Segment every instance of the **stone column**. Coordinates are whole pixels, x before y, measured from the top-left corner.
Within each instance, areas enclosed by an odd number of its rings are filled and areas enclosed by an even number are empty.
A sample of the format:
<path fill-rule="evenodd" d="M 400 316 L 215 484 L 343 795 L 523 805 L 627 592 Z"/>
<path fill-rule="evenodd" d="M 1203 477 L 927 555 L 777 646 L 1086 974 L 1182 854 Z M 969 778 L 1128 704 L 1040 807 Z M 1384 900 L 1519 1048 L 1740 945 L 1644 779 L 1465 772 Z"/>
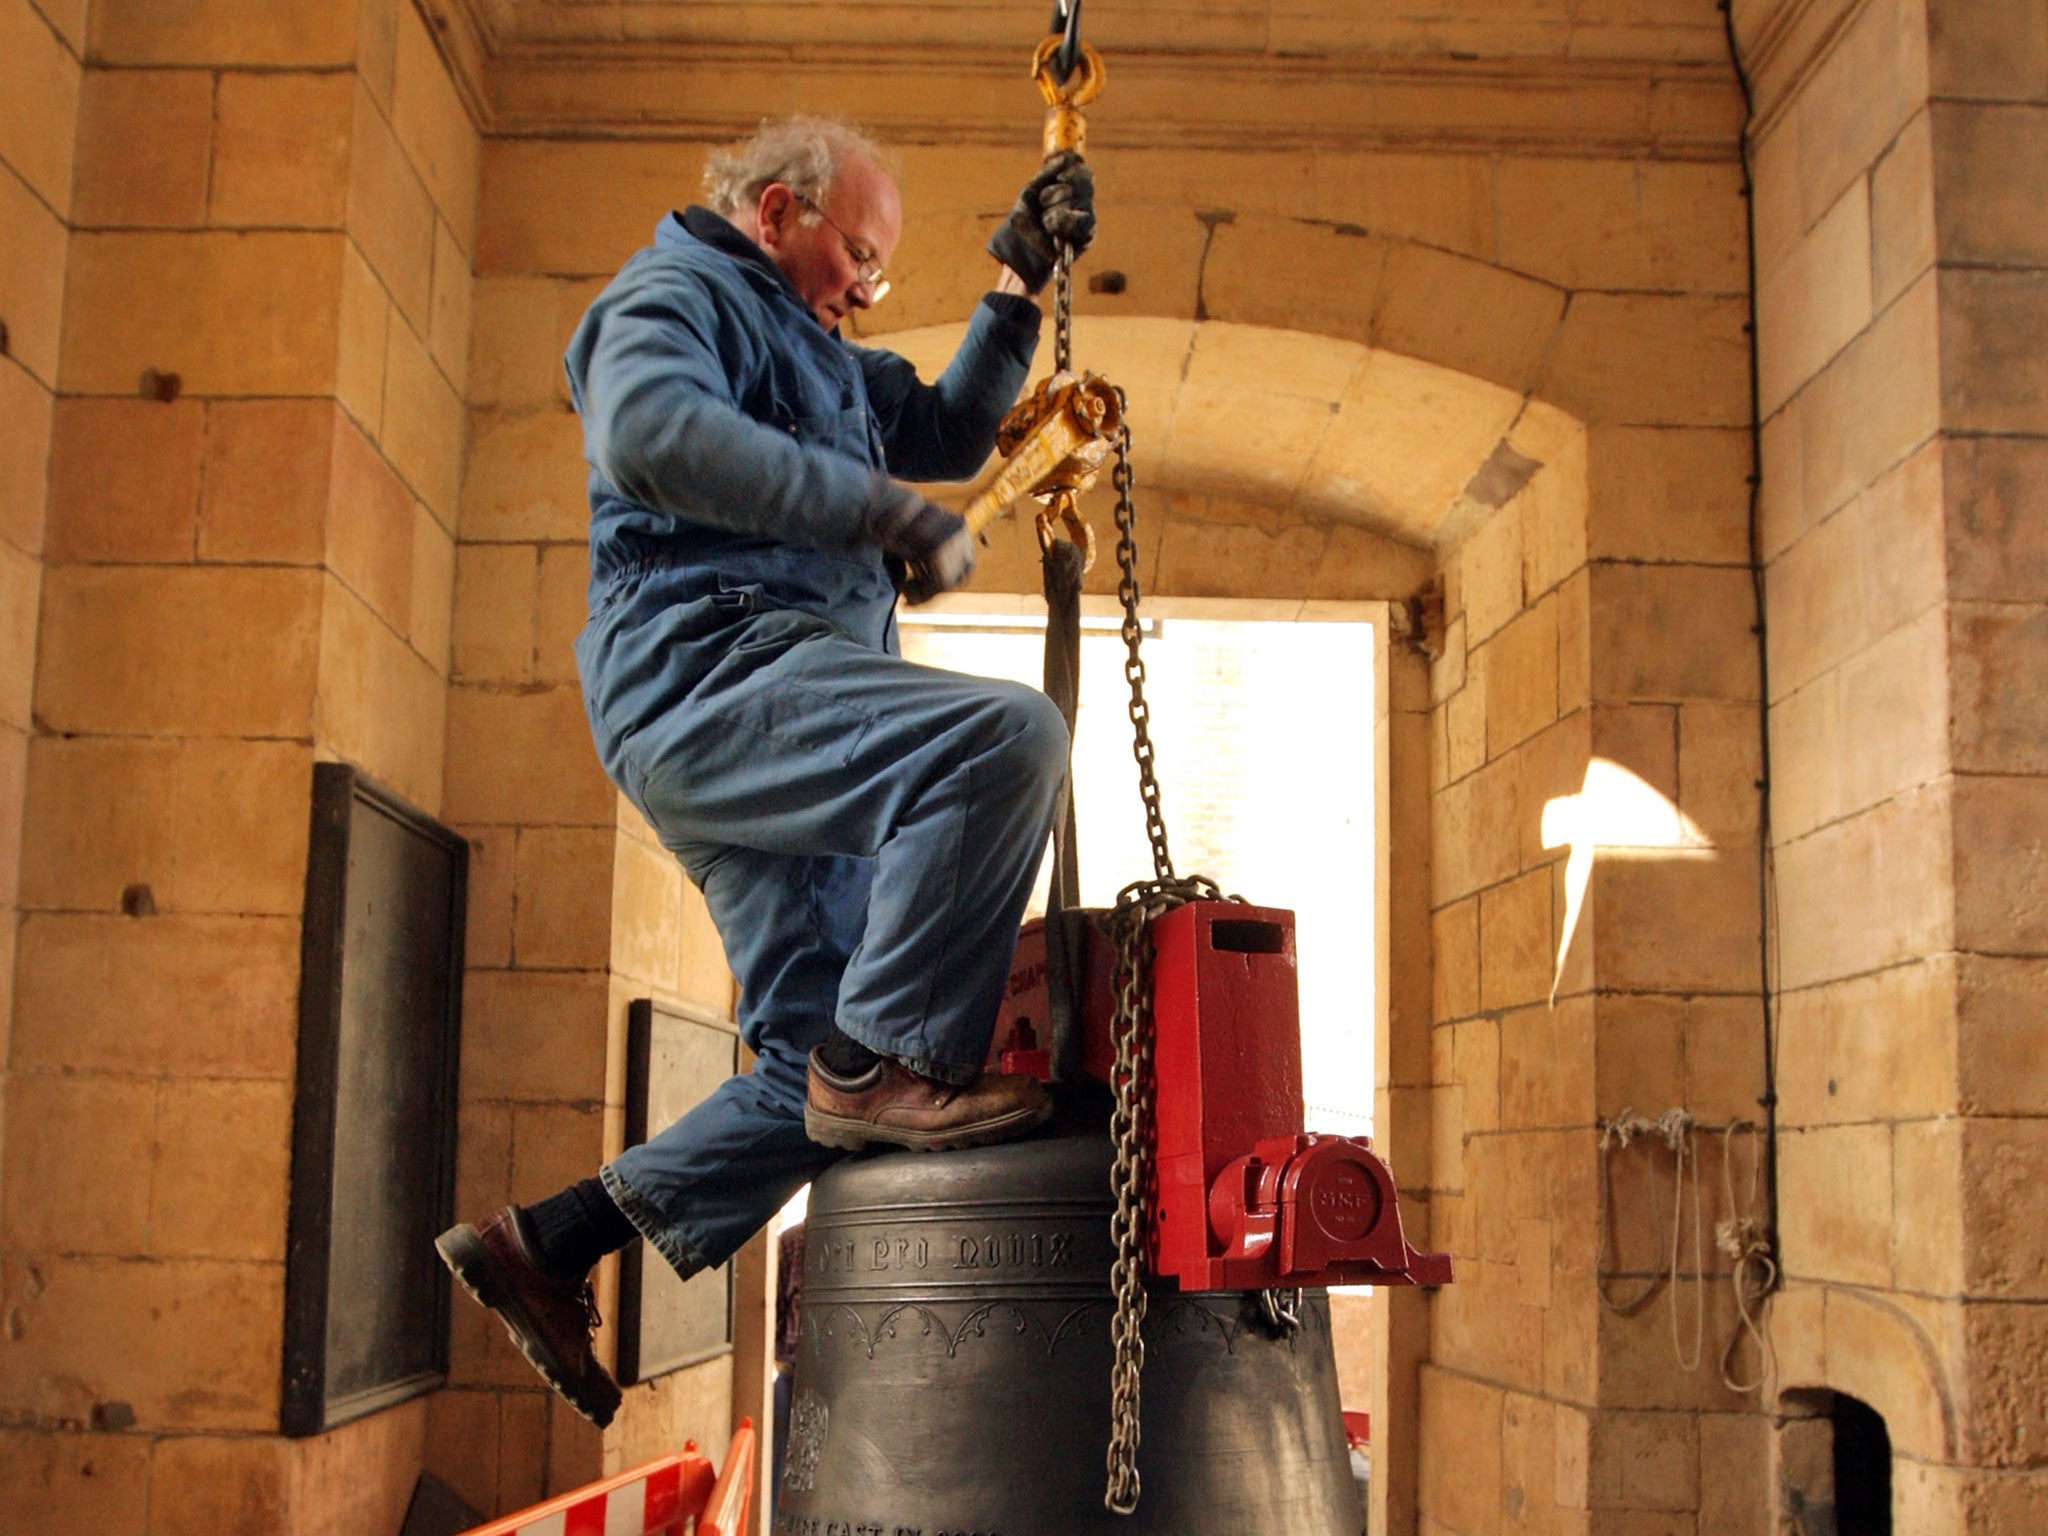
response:
<path fill-rule="evenodd" d="M 16 1089 L 11 1047 L 22 830 L 46 526 L 46 489 L 56 390 L 65 269 L 73 202 L 73 162 L 85 36 L 83 3 L 0 2 L 0 210 L 0 331 L 0 622 L 0 1068 L 0 1256 L 0 1272 L 12 1271 L 15 1254 L 47 1226 L 31 1189 L 26 1130 L 45 1135 L 52 1084 Z M 0 1432 L 0 1485 L 24 1491 L 30 1530 L 86 1526 L 104 1509 L 133 1526 L 146 1502 L 148 1446 L 129 1439 L 102 1446 L 83 1434 Z M 83 1482 L 82 1467 L 96 1462 L 98 1484 Z M 11 1359 L 11 1346 L 0 1343 L 0 1359 Z"/>
<path fill-rule="evenodd" d="M 20 841 L 42 576 L 47 484 L 65 267 L 71 216 L 73 162 L 83 50 L 83 6 L 13 0 L 0 6 L 0 97 L 9 105 L 0 116 L 0 221 L 10 233 L 0 261 L 0 861 L 0 1066 L 5 1066 L 11 1017 L 21 855 Z M 6 1160 L 0 1160 L 0 1211 L 5 1211 L 9 1180 Z M 5 1098 L 0 1094 L 0 1133 L 5 1129 Z M 5 1242 L 5 1218 L 0 1216 L 0 1242 Z"/>
<path fill-rule="evenodd" d="M 2048 835 L 2048 392 L 2048 226 L 2037 191 L 2048 172 L 2048 17 L 2038 5 L 1930 3 L 1930 117 L 1941 334 L 1942 526 L 1947 582 L 1949 748 L 1955 773 L 1956 1121 L 1898 1135 L 1893 1168 L 1904 1221 L 1917 1230 L 1894 1249 L 1924 1259 L 1904 1280 L 1961 1297 L 1948 1326 L 1968 1362 L 1958 1466 L 1944 1472 L 1905 1469 L 1899 1483 L 1906 1523 L 1988 1529 L 2022 1529 L 2048 1520 L 2048 1159 L 2048 918 L 2041 885 Z"/>
<path fill-rule="evenodd" d="M 276 1433 L 301 911 L 313 760 L 343 758 L 430 812 L 439 812 L 477 139 L 423 24 L 398 2 L 157 5 L 56 6 L 68 51 L 83 58 L 53 424 L 48 525 L 26 793 L 20 950 L 8 1079 L 5 1252 L 8 1442 L 37 1465 L 27 1530 L 396 1528 L 420 1464 L 425 1408 L 418 1401 L 303 1442 Z"/>
<path fill-rule="evenodd" d="M 2048 819 L 2037 663 L 2048 651 L 2041 606 L 2048 582 L 2039 535 L 2045 413 L 2039 360 L 2048 308 L 2048 240 L 2034 195 L 2048 157 L 2048 20 L 2034 4 L 1871 0 L 1823 34 L 1793 26 L 1792 8 L 1758 7 L 1746 45 L 1757 73 L 1758 257 L 1765 387 L 1774 823 L 1780 879 L 1785 1294 L 1773 1314 L 1782 1388 L 1847 1393 L 1884 1415 L 1893 1453 L 1893 1507 L 1900 1530 L 2021 1529 L 2040 1522 L 2048 1490 L 2040 1188 L 2048 1159 L 2040 1001 L 2048 941 L 2037 890 Z"/>

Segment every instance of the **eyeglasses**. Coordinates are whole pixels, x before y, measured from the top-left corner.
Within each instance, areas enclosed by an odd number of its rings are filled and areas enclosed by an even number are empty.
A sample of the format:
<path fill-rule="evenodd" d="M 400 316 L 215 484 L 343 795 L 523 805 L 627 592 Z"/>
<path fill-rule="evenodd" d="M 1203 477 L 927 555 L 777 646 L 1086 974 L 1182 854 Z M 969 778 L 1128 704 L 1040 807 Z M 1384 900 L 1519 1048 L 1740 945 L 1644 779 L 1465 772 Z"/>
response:
<path fill-rule="evenodd" d="M 811 198 L 799 195 L 797 200 L 820 218 L 839 236 L 849 258 L 854 264 L 858 283 L 869 288 L 869 304 L 879 302 L 889 290 L 890 284 L 883 279 L 883 264 L 876 254 L 863 248 L 850 236 Z"/>

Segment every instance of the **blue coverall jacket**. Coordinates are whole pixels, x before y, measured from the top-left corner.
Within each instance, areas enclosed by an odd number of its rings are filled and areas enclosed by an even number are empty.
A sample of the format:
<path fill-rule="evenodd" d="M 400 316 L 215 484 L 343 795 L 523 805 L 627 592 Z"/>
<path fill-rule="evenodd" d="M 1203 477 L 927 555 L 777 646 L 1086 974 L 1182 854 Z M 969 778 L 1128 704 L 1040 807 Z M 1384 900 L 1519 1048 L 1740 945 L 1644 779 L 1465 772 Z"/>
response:
<path fill-rule="evenodd" d="M 702 889 L 740 986 L 739 1026 L 758 1063 L 679 1121 L 601 1170 L 613 1199 L 681 1272 L 724 1260 L 836 1154 L 807 1140 L 802 1124 L 806 1055 L 832 1026 L 933 1076 L 965 1081 L 983 1062 L 1023 908 L 1043 854 L 1066 769 L 1067 739 L 1056 709 L 1036 690 L 909 665 L 895 654 L 893 571 L 862 525 L 880 479 L 964 479 L 978 470 L 1026 376 L 1040 320 L 1035 302 L 991 293 L 977 309 L 953 363 L 929 386 L 904 359 L 829 334 L 765 254 L 726 220 L 698 207 L 668 218 L 596 300 L 572 337 L 565 362 L 591 468 L 591 616 L 575 650 L 599 758 Z"/>

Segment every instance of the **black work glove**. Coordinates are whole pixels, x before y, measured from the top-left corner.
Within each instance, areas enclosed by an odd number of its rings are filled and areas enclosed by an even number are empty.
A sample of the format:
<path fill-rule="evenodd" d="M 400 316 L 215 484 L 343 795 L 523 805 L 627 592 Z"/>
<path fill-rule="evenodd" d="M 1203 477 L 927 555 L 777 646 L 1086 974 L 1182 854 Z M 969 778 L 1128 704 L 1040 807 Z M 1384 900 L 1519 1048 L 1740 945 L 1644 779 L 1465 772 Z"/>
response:
<path fill-rule="evenodd" d="M 976 545 L 961 515 L 928 500 L 906 486 L 878 477 L 864 519 L 864 531 L 883 551 L 906 567 L 898 585 L 908 603 L 918 605 L 965 582 L 976 561 Z"/>
<path fill-rule="evenodd" d="M 1070 247 L 1077 258 L 1089 247 L 1095 227 L 1092 171 L 1075 151 L 1062 151 L 1049 158 L 1035 176 L 1024 186 L 1008 219 L 993 232 L 987 250 L 1022 279 L 1031 293 L 1038 294 L 1053 274 L 1061 244 Z"/>

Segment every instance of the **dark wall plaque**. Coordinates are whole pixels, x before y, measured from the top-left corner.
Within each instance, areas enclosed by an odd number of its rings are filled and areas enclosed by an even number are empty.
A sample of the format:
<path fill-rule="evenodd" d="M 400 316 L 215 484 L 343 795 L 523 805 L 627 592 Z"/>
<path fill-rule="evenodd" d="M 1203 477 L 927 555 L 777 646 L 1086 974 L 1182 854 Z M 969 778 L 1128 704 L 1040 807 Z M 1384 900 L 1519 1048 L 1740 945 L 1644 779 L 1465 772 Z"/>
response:
<path fill-rule="evenodd" d="M 447 1372 L 449 1281 L 432 1241 L 452 1221 L 466 846 L 452 831 L 367 781 L 347 764 L 316 764 L 304 927 L 286 1284 L 281 1428 L 290 1436 L 316 1433 L 441 1386 Z"/>
<path fill-rule="evenodd" d="M 730 1262 L 683 1280 L 650 1244 L 642 1240 L 627 1247 L 621 1259 L 617 1376 L 622 1385 L 643 1382 L 732 1349 L 733 1278 Z M 735 1025 L 707 1012 L 640 999 L 629 1007 L 625 1142 L 635 1146 L 681 1117 L 739 1069 L 739 1043 Z"/>

